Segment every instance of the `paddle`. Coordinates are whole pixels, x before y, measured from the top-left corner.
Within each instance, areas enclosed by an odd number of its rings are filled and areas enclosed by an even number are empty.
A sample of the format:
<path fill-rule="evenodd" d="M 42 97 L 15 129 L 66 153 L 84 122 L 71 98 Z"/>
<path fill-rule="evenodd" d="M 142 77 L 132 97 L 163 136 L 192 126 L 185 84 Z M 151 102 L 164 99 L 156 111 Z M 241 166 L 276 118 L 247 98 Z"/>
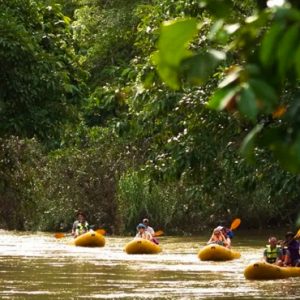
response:
<path fill-rule="evenodd" d="M 294 239 L 296 239 L 300 238 L 300 229 L 299 229 L 294 237 Z"/>
<path fill-rule="evenodd" d="M 154 237 L 160 236 L 164 234 L 165 233 L 161 230 L 159 230 L 154 233 Z"/>
<path fill-rule="evenodd" d="M 241 222 L 241 219 L 237 218 L 235 219 L 234 219 L 230 227 L 230 230 L 234 230 L 238 228 Z"/>
<path fill-rule="evenodd" d="M 63 233 L 56 233 L 55 232 L 54 237 L 58 239 L 63 238 L 67 235 Z"/>
<path fill-rule="evenodd" d="M 66 237 L 72 234 L 59 233 L 55 233 L 54 236 L 54 237 L 58 239 Z M 106 233 L 107 232 L 103 229 L 98 229 L 94 231 L 98 233 L 98 234 L 105 235 Z"/>

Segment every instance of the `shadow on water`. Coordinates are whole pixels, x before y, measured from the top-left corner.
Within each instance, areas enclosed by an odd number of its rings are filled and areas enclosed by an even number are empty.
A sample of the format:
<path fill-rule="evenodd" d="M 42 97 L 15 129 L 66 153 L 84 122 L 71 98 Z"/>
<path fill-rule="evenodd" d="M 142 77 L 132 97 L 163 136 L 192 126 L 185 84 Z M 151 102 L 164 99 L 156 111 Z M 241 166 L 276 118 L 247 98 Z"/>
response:
<path fill-rule="evenodd" d="M 236 249 L 242 252 L 242 258 L 231 262 L 200 262 L 196 254 L 208 237 L 164 237 L 160 239 L 164 251 L 158 255 L 128 255 L 121 250 L 131 238 L 113 237 L 107 237 L 107 245 L 103 248 L 83 248 L 67 245 L 67 239 L 55 240 L 50 234 L 20 234 L 8 232 L 0 232 L 0 299 L 7 299 L 230 299 L 234 298 L 243 299 L 296 299 L 300 299 L 300 287 L 299 278 L 293 278 L 279 281 L 248 281 L 244 279 L 243 270 L 248 263 L 260 259 L 266 237 L 244 234 L 236 236 L 234 240 Z"/>

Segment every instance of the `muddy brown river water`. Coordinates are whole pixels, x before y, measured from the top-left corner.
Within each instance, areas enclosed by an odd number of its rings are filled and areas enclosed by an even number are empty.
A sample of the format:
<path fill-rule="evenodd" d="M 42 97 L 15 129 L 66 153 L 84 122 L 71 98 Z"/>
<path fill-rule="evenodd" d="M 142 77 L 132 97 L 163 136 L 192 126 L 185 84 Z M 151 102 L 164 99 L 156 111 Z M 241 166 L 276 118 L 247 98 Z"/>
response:
<path fill-rule="evenodd" d="M 201 262 L 197 257 L 197 252 L 205 243 L 208 237 L 164 237 L 160 238 L 163 253 L 156 255 L 127 255 L 123 250 L 124 245 L 132 239 L 128 237 L 106 237 L 107 245 L 103 248 L 84 248 L 67 245 L 68 238 L 57 240 L 51 234 L 41 233 L 31 234 L 0 231 L 0 299 L 233 299 L 300 299 L 300 278 L 293 278 L 277 281 L 247 281 L 243 275 L 243 269 L 249 263 L 260 259 L 265 243 L 265 237 L 243 234 L 237 234 L 233 241 L 235 249 L 241 252 L 242 258 L 231 262 Z"/>

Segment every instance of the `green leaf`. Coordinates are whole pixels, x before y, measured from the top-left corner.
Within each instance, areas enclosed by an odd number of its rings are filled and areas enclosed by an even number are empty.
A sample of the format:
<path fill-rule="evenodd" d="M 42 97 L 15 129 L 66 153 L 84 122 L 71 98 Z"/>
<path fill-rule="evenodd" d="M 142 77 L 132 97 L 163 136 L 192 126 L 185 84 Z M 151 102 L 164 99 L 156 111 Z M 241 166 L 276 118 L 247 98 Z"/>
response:
<path fill-rule="evenodd" d="M 295 58 L 294 63 L 295 61 L 295 65 L 296 73 L 299 80 L 300 77 L 300 46 L 299 46 L 296 51 L 295 54 Z"/>
<path fill-rule="evenodd" d="M 228 104 L 233 97 L 235 97 L 238 91 L 238 88 L 236 87 L 226 87 L 228 88 L 219 89 L 215 92 L 207 104 L 207 107 L 213 109 L 219 110 L 223 110 Z"/>
<path fill-rule="evenodd" d="M 248 73 L 249 73 L 250 77 L 254 77 L 259 76 L 261 75 L 261 71 L 259 66 L 257 64 L 249 63 L 248 64 L 244 66 L 244 70 Z"/>
<path fill-rule="evenodd" d="M 283 7 L 277 8 L 275 14 L 275 20 L 277 20 L 280 22 L 288 20 L 291 21 L 296 22 L 300 21 L 300 13 L 298 9 L 290 7 L 284 6 Z"/>
<path fill-rule="evenodd" d="M 222 29 L 224 25 L 224 20 L 222 19 L 218 20 L 212 25 L 212 26 L 208 34 L 208 39 L 213 40 L 215 39 L 217 35 Z"/>
<path fill-rule="evenodd" d="M 197 33 L 197 20 L 190 18 L 186 18 L 184 19 L 179 19 L 171 21 L 164 22 L 161 28 L 161 32 L 160 37 L 158 44 L 159 54 L 161 63 L 177 67 L 180 63 L 182 59 L 187 57 L 191 52 L 187 50 L 188 44 L 191 40 Z"/>
<path fill-rule="evenodd" d="M 293 61 L 294 55 L 294 49 L 296 46 L 298 41 L 299 33 L 299 26 L 300 25 L 296 24 L 291 27 L 288 30 L 284 35 L 280 41 L 278 47 L 277 54 L 278 64 L 278 68 L 279 76 L 283 79 L 286 73 L 286 72 L 291 65 Z"/>
<path fill-rule="evenodd" d="M 300 156 L 299 158 L 300 144 L 298 139 L 294 144 L 286 144 L 281 142 L 283 141 L 278 141 L 274 146 L 274 147 L 273 151 L 275 156 L 279 161 L 282 167 L 288 171 L 292 173 L 299 173 L 300 169 Z"/>
<path fill-rule="evenodd" d="M 179 89 L 180 87 L 179 80 L 179 76 L 177 68 L 164 63 L 160 61 L 160 55 L 159 51 L 157 51 L 152 53 L 151 58 L 152 62 L 156 65 L 156 68 L 162 80 L 170 87 L 175 90 Z"/>
<path fill-rule="evenodd" d="M 240 149 L 241 154 L 249 160 L 253 161 L 254 159 L 254 151 L 256 138 L 258 133 L 260 133 L 263 128 L 263 125 L 259 124 L 252 129 L 244 139 Z"/>
<path fill-rule="evenodd" d="M 235 82 L 239 79 L 240 75 L 241 68 L 237 67 L 239 68 L 235 68 L 237 69 L 233 71 L 228 74 L 223 81 L 219 84 L 219 88 L 223 88 Z"/>
<path fill-rule="evenodd" d="M 158 51 L 152 54 L 152 61 L 157 65 L 157 69 L 160 76 L 170 87 L 174 89 L 178 89 L 180 85 L 179 82 L 179 67 L 182 60 L 192 55 L 191 51 L 186 48 L 188 48 L 188 44 L 191 40 L 197 33 L 197 20 L 190 18 L 186 18 L 165 22 L 164 22 L 161 28 L 161 32 L 158 44 Z"/>
<path fill-rule="evenodd" d="M 262 63 L 266 66 L 270 66 L 274 61 L 274 56 L 273 54 L 277 44 L 278 40 L 278 38 L 283 31 L 285 27 L 283 23 L 281 22 L 279 23 L 275 23 L 264 36 L 260 50 L 260 59 Z"/>
<path fill-rule="evenodd" d="M 274 109 L 278 101 L 278 97 L 273 87 L 266 82 L 260 79 L 251 79 L 250 78 L 249 83 L 251 87 L 257 96 L 263 103 L 264 104 L 266 113 L 271 113 Z"/>
<path fill-rule="evenodd" d="M 71 21 L 71 19 L 69 17 L 65 16 L 63 16 L 63 19 L 65 23 L 69 25 Z"/>
<path fill-rule="evenodd" d="M 293 173 L 299 173 L 300 169 L 300 135 L 298 134 L 295 138 L 291 139 L 288 135 L 287 128 L 266 128 L 262 133 L 257 140 L 257 144 L 262 147 L 266 147 L 270 149 L 278 160 L 283 168 Z"/>
<path fill-rule="evenodd" d="M 210 50 L 206 52 L 193 56 L 183 61 L 182 65 L 182 69 L 186 76 L 189 81 L 195 84 L 200 84 L 205 82 L 208 78 L 208 77 L 212 75 L 215 69 L 219 64 L 226 57 L 224 53 L 219 51 L 214 50 Z"/>
<path fill-rule="evenodd" d="M 254 92 L 249 84 L 244 84 L 240 93 L 238 101 L 238 104 L 240 112 L 252 120 L 255 121 L 258 111 L 258 109 L 256 103 L 256 99 L 255 94 Z"/>

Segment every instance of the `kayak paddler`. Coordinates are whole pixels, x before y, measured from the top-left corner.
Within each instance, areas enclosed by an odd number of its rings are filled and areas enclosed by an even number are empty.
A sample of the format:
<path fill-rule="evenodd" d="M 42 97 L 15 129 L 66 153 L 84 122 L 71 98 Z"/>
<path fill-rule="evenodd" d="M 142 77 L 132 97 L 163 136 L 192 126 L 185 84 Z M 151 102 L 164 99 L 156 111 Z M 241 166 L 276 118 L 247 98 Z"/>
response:
<path fill-rule="evenodd" d="M 158 239 L 156 238 L 155 237 L 155 232 L 153 228 L 149 226 L 149 219 L 145 218 L 144 218 L 142 222 L 145 226 L 146 227 L 146 231 L 147 231 L 151 234 L 152 238 L 152 242 L 153 242 L 158 245 L 159 243 Z"/>
<path fill-rule="evenodd" d="M 226 242 L 226 247 L 229 248 L 231 247 L 231 240 L 233 237 L 233 233 L 230 229 L 223 226 L 218 226 L 218 229 L 219 227 L 221 231 L 225 238 Z"/>
<path fill-rule="evenodd" d="M 268 244 L 267 244 L 263 254 L 264 258 L 265 261 L 271 264 L 275 264 L 279 266 L 282 266 L 283 263 L 281 259 L 283 255 L 282 250 L 280 246 L 278 246 L 278 242 L 276 237 L 270 237 L 268 240 Z"/>
<path fill-rule="evenodd" d="M 285 236 L 285 242 L 284 242 L 287 247 L 287 253 L 286 258 L 284 262 L 284 266 L 290 265 L 293 266 L 300 267 L 300 256 L 299 252 L 300 246 L 298 241 L 294 239 L 295 235 L 293 232 L 287 232 Z"/>
<path fill-rule="evenodd" d="M 84 212 L 82 211 L 78 211 L 76 215 L 77 219 L 73 224 L 72 230 L 72 234 L 74 237 L 75 238 L 89 231 L 89 225 L 87 221 L 86 220 L 86 216 Z"/>
<path fill-rule="evenodd" d="M 149 231 L 146 230 L 146 226 L 142 223 L 141 223 L 137 225 L 137 231 L 138 231 L 135 237 L 135 239 L 141 238 L 144 239 L 151 241 L 152 241 L 152 236 L 149 232 Z"/>
<path fill-rule="evenodd" d="M 221 245 L 226 247 L 228 246 L 226 237 L 224 235 L 222 232 L 223 227 L 221 226 L 219 226 L 214 229 L 211 237 L 207 243 L 208 244 L 216 244 Z"/>
<path fill-rule="evenodd" d="M 145 226 L 147 232 L 148 231 L 153 237 L 155 233 L 153 228 L 149 226 L 149 219 L 145 218 L 144 218 L 142 222 Z"/>

